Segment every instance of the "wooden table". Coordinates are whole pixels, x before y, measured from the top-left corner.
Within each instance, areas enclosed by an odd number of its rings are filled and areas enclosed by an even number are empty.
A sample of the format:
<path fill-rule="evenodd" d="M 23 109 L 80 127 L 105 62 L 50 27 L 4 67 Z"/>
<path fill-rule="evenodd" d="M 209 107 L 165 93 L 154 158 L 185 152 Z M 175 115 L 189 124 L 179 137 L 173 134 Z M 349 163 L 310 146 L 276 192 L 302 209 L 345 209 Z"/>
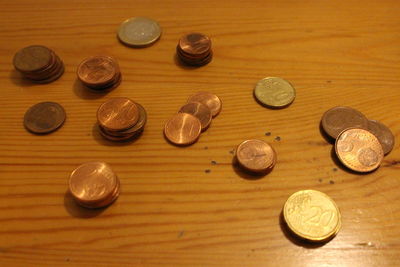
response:
<path fill-rule="evenodd" d="M 389 126 L 398 139 L 400 131 L 400 2 L 396 0 L 268 1 L 51 1 L 18 0 L 0 2 L 0 71 L 1 87 L 0 110 L 0 266 L 343 266 L 395 266 L 400 264 L 400 152 L 398 143 L 378 170 L 366 175 L 352 174 L 337 163 L 330 145 L 319 132 L 319 121 L 324 111 L 336 105 L 350 106 Z M 280 224 L 280 214 L 285 201 L 291 193 L 304 189 L 317 189 L 330 195 L 341 209 L 343 226 L 337 237 L 323 246 L 310 246 L 289 237 Z M 112 166 L 122 182 L 122 192 L 116 203 L 104 210 L 88 210 L 78 207 L 67 193 L 68 176 L 75 167 L 87 161 L 106 161 Z M 174 147 L 163 139 L 163 125 L 194 92 L 205 90 L 216 94 L 223 100 L 223 110 L 196 144 L 183 148 Z M 133 143 L 119 144 L 105 141 L 94 128 L 97 107 L 108 98 L 125 95 L 142 104 L 148 112 L 148 123 L 142 136 Z M 12 57 L 17 50 L 30 44 L 43 44 L 53 49 L 65 62 L 66 72 L 58 81 L 44 85 L 36 85 L 24 80 L 13 70 Z M 124 79 L 120 86 L 109 94 L 92 94 L 76 80 L 76 67 L 86 57 L 99 54 L 111 55 L 118 58 Z M 233 150 L 241 141 L 253 138 L 263 139 L 272 144 L 278 155 L 278 162 L 272 173 L 262 179 L 253 179 L 232 166 Z M 47 136 L 31 135 L 22 126 L 23 113 L 32 105 L 42 101 L 54 101 L 64 105 L 68 119 L 61 129 Z M 151 47 L 140 49 L 128 48 L 117 41 L 116 30 L 122 21 L 133 16 L 145 16 L 157 19 L 164 30 L 161 39 Z M 175 61 L 175 48 L 180 35 L 193 31 L 207 33 L 213 40 L 214 59 L 209 65 L 194 69 L 181 66 Z M 255 83 L 265 76 L 278 76 L 289 80 L 297 90 L 296 101 L 286 109 L 271 110 L 258 105 L 251 94 Z"/>

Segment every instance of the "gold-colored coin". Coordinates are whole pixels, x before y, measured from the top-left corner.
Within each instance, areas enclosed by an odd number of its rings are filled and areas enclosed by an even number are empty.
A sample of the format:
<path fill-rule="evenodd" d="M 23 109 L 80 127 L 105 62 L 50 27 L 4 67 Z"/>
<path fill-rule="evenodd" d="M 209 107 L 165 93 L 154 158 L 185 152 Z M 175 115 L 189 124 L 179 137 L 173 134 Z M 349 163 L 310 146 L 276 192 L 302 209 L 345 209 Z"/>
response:
<path fill-rule="evenodd" d="M 283 213 L 284 219 L 289 229 L 297 236 L 306 240 L 316 242 L 326 241 L 337 234 L 341 227 L 341 217 L 340 212 L 335 202 L 328 196 L 320 191 L 312 190 L 301 190 L 291 195 L 286 202 L 283 209 Z"/>
<path fill-rule="evenodd" d="M 281 78 L 275 77 L 266 77 L 268 78 L 261 79 L 256 85 L 254 90 L 254 94 L 257 100 L 262 104 L 272 108 L 282 108 L 289 105 L 294 101 L 296 93 L 294 87 L 287 81 Z"/>

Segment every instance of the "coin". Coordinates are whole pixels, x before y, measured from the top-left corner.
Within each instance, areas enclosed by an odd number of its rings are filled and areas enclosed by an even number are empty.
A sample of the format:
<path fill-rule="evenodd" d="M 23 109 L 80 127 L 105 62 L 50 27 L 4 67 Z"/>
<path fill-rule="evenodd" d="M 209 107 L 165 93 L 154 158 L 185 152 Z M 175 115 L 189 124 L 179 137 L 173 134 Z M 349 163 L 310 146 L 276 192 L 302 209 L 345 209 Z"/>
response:
<path fill-rule="evenodd" d="M 366 117 L 360 112 L 352 108 L 348 107 L 340 106 L 332 108 L 325 112 L 322 117 L 321 122 L 322 127 L 326 134 L 334 139 L 336 139 L 340 133 L 344 130 L 348 128 L 367 128 L 368 121 Z"/>
<path fill-rule="evenodd" d="M 177 113 L 165 124 L 164 131 L 165 137 L 172 143 L 178 145 L 188 145 L 193 143 L 199 138 L 201 131 L 201 124 L 199 120 L 194 116 L 190 114 L 184 113 Z"/>
<path fill-rule="evenodd" d="M 137 122 L 139 118 L 139 111 L 137 105 L 133 101 L 128 98 L 122 97 L 118 97 L 116 98 L 112 98 L 103 103 L 99 108 L 97 112 L 97 117 L 99 125 L 104 128 L 111 131 L 121 131 L 133 127 Z"/>
<path fill-rule="evenodd" d="M 199 120 L 201 124 L 202 131 L 203 131 L 208 128 L 211 122 L 212 118 L 210 109 L 205 105 L 199 102 L 190 102 L 181 107 L 179 111 L 181 113 L 187 113 L 192 115 L 199 119 Z"/>
<path fill-rule="evenodd" d="M 367 129 L 377 137 L 382 146 L 383 151 L 385 155 L 389 153 L 393 149 L 394 145 L 395 139 L 393 134 L 389 128 L 383 124 L 377 121 L 373 120 L 368 120 Z"/>
<path fill-rule="evenodd" d="M 261 140 L 251 139 L 243 142 L 237 147 L 236 152 L 236 157 L 240 166 L 249 171 L 257 173 L 264 173 L 269 171 L 275 166 L 277 158 L 276 153 L 271 145 Z"/>
<path fill-rule="evenodd" d="M 139 118 L 137 123 L 132 127 L 128 129 L 120 131 L 110 131 L 106 129 L 102 128 L 99 124 L 99 130 L 101 135 L 107 139 L 111 141 L 119 141 L 121 142 L 130 140 L 138 136 L 143 132 L 147 119 L 147 115 L 145 110 L 144 107 L 137 103 L 134 103 L 137 105 L 139 112 Z"/>
<path fill-rule="evenodd" d="M 54 131 L 61 127 L 64 122 L 66 118 L 66 114 L 64 108 L 60 104 L 53 102 L 42 102 L 37 104 L 36 104 L 28 109 L 24 116 L 24 125 L 26 129 L 33 133 L 40 134 L 46 134 Z"/>
<path fill-rule="evenodd" d="M 222 103 L 219 97 L 211 93 L 207 92 L 197 92 L 188 99 L 187 103 L 194 102 L 199 102 L 205 105 L 211 110 L 212 116 L 213 117 L 217 116 L 221 110 L 222 108 Z"/>
<path fill-rule="evenodd" d="M 179 41 L 179 47 L 181 51 L 190 55 L 202 55 L 206 53 L 210 50 L 211 46 L 211 41 L 209 37 L 201 33 L 191 33 L 181 37 Z"/>
<path fill-rule="evenodd" d="M 124 21 L 120 26 L 117 34 L 120 41 L 126 45 L 130 46 L 139 47 L 147 46 L 152 44 L 160 38 L 161 34 L 161 28 L 157 22 L 151 19 L 143 17 L 134 17 Z"/>
<path fill-rule="evenodd" d="M 119 194 L 119 180 L 109 165 L 103 162 L 90 162 L 82 164 L 71 173 L 69 183 L 69 189 L 71 194 L 77 202 L 80 205 L 91 208 L 98 208 L 106 206 L 112 203 Z"/>
<path fill-rule="evenodd" d="M 284 219 L 289 229 L 300 238 L 315 242 L 322 242 L 328 240 L 337 234 L 341 226 L 341 217 L 339 209 L 334 201 L 328 196 L 320 191 L 312 190 L 301 190 L 291 195 L 284 205 L 283 214 Z"/>
<path fill-rule="evenodd" d="M 256 98 L 260 103 L 269 107 L 276 108 L 281 108 L 285 107 L 289 105 L 294 101 L 295 97 L 295 90 L 293 86 L 287 81 L 281 78 L 275 77 L 266 77 L 268 78 L 261 79 L 256 85 L 254 90 L 254 94 Z"/>
<path fill-rule="evenodd" d="M 22 72 L 30 72 L 37 71 L 43 69 L 48 66 L 50 62 L 52 57 L 50 49 L 44 46 L 38 45 L 34 45 L 23 48 L 16 53 L 13 60 L 14 65 L 16 69 Z"/>
<path fill-rule="evenodd" d="M 120 81 L 120 72 L 119 67 L 117 61 L 113 58 L 109 56 L 100 56 L 94 56 L 84 59 L 79 65 L 77 70 L 77 74 L 78 78 L 82 83 L 88 87 L 99 90 L 109 88 L 113 86 Z"/>
<path fill-rule="evenodd" d="M 212 55 L 213 55 L 211 47 L 211 41 L 209 37 L 203 34 L 199 33 L 191 33 L 185 35 L 181 37 L 179 41 L 176 49 L 178 58 L 184 63 L 190 65 L 197 66 L 201 66 L 209 63 L 212 59 Z"/>
<path fill-rule="evenodd" d="M 341 162 L 347 167 L 352 170 L 359 172 L 369 172 L 374 170 L 379 167 L 383 158 L 384 153 L 381 145 L 379 141 L 375 135 L 368 131 L 360 128 L 351 128 L 345 130 L 340 134 L 336 140 L 335 147 L 336 154 Z"/>
<path fill-rule="evenodd" d="M 35 45 L 26 47 L 17 52 L 13 60 L 14 65 L 15 69 L 21 73 L 23 77 L 29 79 L 34 82 L 39 83 L 48 83 L 58 79 L 64 72 L 64 64 L 60 58 L 50 49 L 44 46 Z"/>

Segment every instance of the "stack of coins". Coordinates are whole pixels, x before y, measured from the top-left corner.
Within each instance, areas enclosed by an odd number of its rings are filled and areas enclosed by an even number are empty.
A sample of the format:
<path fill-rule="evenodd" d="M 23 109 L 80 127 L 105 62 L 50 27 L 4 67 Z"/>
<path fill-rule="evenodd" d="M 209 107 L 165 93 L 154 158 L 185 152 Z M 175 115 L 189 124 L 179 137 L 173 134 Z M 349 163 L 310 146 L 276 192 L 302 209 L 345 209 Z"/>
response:
<path fill-rule="evenodd" d="M 254 89 L 254 95 L 257 101 L 264 106 L 275 109 L 282 108 L 289 106 L 294 100 L 296 95 L 295 88 L 287 81 L 281 78 L 277 77 L 267 77 L 260 80 L 256 85 Z"/>
<path fill-rule="evenodd" d="M 277 156 L 275 151 L 272 146 L 261 140 L 253 139 L 251 140 L 247 140 L 243 142 L 237 147 L 235 155 L 238 164 L 245 170 L 251 173 L 263 174 L 267 174 L 272 170 L 275 165 L 277 160 Z"/>
<path fill-rule="evenodd" d="M 182 62 L 188 65 L 196 66 L 200 66 L 208 64 L 212 59 L 212 55 L 213 55 L 211 47 L 211 41 L 209 37 L 203 34 L 199 33 L 191 33 L 181 37 L 178 43 L 176 51 L 177 51 L 177 55 Z"/>
<path fill-rule="evenodd" d="M 341 215 L 339 209 L 334 201 L 330 197 L 323 193 L 315 190 L 301 190 L 291 195 L 283 206 L 283 218 L 289 230 L 297 237 L 307 241 L 316 242 L 326 242 L 332 239 L 339 231 L 341 227 Z"/>
<path fill-rule="evenodd" d="M 147 115 L 145 109 L 140 104 L 136 103 L 128 98 L 122 97 L 110 99 L 102 104 L 97 111 L 97 118 L 100 134 L 107 139 L 113 141 L 126 141 L 138 137 L 143 132 L 147 119 Z"/>
<path fill-rule="evenodd" d="M 157 41 L 160 37 L 162 31 L 160 25 L 155 21 L 151 19 L 143 17 L 135 17 L 128 19 L 121 24 L 118 30 L 117 36 L 120 41 L 124 44 L 128 46 L 137 47 L 145 47 L 151 45 Z"/>
<path fill-rule="evenodd" d="M 79 80 L 86 86 L 90 88 L 98 91 L 111 90 L 117 87 L 120 83 L 122 78 L 119 66 L 116 60 L 109 56 L 94 56 L 84 59 L 79 65 L 77 71 L 77 75 Z"/>
<path fill-rule="evenodd" d="M 38 134 L 45 134 L 50 133 L 56 130 L 62 126 L 66 118 L 66 114 L 64 108 L 60 104 L 53 102 L 42 102 L 34 105 L 27 110 L 24 116 L 24 125 L 27 130 L 33 133 Z"/>
<path fill-rule="evenodd" d="M 336 140 L 335 145 L 335 151 L 338 158 L 346 167 L 354 171 L 361 172 L 369 172 L 374 170 L 380 166 L 383 156 L 389 153 L 393 149 L 394 143 L 394 136 L 388 127 L 377 121 L 368 119 L 359 111 L 349 107 L 337 106 L 326 111 L 323 115 L 321 121 L 321 126 L 328 137 Z"/>
<path fill-rule="evenodd" d="M 64 72 L 64 65 L 61 59 L 50 49 L 44 46 L 38 45 L 33 45 L 24 48 L 18 51 L 13 58 L 13 62 L 15 69 L 19 71 L 24 77 L 38 83 L 49 83 L 53 81 L 58 79 Z"/>
<path fill-rule="evenodd" d="M 164 130 L 164 134 L 167 140 L 176 145 L 189 145 L 195 143 L 198 139 L 201 132 L 206 130 L 210 126 L 212 118 L 218 115 L 221 110 L 222 106 L 221 100 L 214 94 L 207 92 L 198 92 L 190 97 L 185 105 L 181 107 L 177 114 L 174 115 L 165 125 Z"/>
<path fill-rule="evenodd" d="M 101 208 L 109 205 L 115 201 L 118 197 L 120 192 L 120 183 L 118 178 L 109 165 L 103 162 L 89 162 L 79 166 L 71 173 L 69 181 L 69 191 L 77 203 L 82 206 L 88 208 Z"/>

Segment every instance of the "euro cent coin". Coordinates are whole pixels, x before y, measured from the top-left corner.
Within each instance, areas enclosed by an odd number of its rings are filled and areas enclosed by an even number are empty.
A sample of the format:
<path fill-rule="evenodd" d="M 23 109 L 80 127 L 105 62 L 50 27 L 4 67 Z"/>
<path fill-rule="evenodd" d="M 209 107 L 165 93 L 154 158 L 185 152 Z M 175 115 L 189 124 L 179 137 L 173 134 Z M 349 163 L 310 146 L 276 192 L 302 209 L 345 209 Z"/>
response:
<path fill-rule="evenodd" d="M 328 196 L 324 193 L 314 190 L 302 190 L 293 194 L 289 197 L 284 205 L 283 214 L 284 219 L 290 231 L 300 238 L 314 242 L 323 242 L 328 240 L 337 234 L 341 226 L 341 217 L 339 209 L 335 202 Z"/>
<path fill-rule="evenodd" d="M 287 106 L 291 104 L 294 100 L 296 95 L 295 88 L 287 81 L 281 78 L 277 77 L 266 77 L 268 78 L 261 79 L 256 85 L 254 90 L 254 94 L 257 100 L 262 104 L 268 107 L 275 108 L 282 108 Z"/>

